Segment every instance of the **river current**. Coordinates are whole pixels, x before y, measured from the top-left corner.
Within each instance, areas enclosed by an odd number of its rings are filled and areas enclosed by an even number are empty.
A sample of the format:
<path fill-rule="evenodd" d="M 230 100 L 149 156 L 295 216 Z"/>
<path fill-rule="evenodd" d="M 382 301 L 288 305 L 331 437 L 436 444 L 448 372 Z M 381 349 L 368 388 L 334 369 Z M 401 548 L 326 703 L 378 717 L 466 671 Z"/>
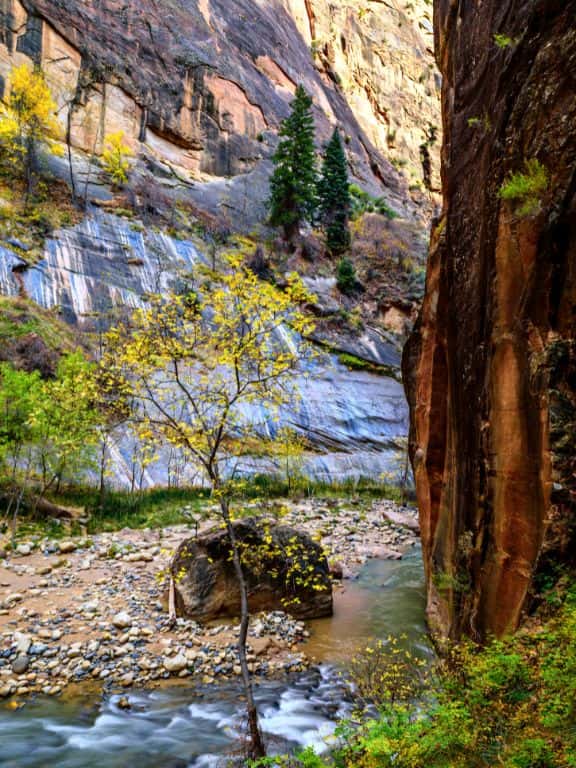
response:
<path fill-rule="evenodd" d="M 199 768 L 221 764 L 225 755 L 233 756 L 242 730 L 242 696 L 238 685 L 234 683 L 193 688 L 188 680 L 185 685 L 173 685 L 154 691 L 132 691 L 101 696 L 85 691 L 60 700 L 40 699 L 15 712 L 0 708 L 0 768 Z M 312 637 L 305 651 L 319 662 L 317 666 L 286 681 L 267 681 L 257 684 L 256 692 L 262 727 L 274 752 L 282 752 L 299 747 L 312 746 L 319 752 L 329 749 L 337 721 L 350 713 L 351 703 L 341 676 L 342 663 L 373 638 L 384 638 L 390 634 L 407 636 L 405 642 L 420 653 L 429 653 L 425 638 L 424 607 L 424 581 L 420 551 L 416 550 L 401 561 L 371 560 L 362 570 L 358 579 L 346 584 L 343 592 L 336 597 L 334 618 L 311 622 Z M 127 696 L 132 706 L 128 711 L 119 706 L 122 696 Z"/>

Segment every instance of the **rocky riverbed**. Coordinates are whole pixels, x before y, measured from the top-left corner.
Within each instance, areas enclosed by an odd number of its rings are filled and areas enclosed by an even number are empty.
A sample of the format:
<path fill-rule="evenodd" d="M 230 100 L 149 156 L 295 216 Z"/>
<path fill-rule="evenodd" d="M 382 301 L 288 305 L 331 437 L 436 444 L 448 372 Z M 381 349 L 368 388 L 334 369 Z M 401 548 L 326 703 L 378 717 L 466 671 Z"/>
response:
<path fill-rule="evenodd" d="M 53 541 L 39 538 L 22 541 L 0 560 L 0 697 L 16 703 L 32 694 L 59 695 L 71 684 L 93 682 L 105 688 L 152 687 L 169 678 L 190 678 L 203 685 L 239 675 L 235 645 L 239 626 L 233 623 L 205 626 L 186 620 L 169 621 L 164 598 L 167 565 L 175 548 L 191 531 L 185 524 L 159 530 L 129 530 Z M 358 502 L 308 500 L 303 502 L 271 505 L 262 512 L 282 508 L 283 522 L 300 527 L 323 544 L 337 580 L 352 579 L 369 558 L 399 559 L 417 540 L 416 512 L 387 501 L 377 501 L 367 508 Z M 305 643 L 310 634 L 305 624 L 278 610 L 253 617 L 250 630 L 250 664 L 255 675 L 271 677 L 301 670 L 307 666 Z"/>

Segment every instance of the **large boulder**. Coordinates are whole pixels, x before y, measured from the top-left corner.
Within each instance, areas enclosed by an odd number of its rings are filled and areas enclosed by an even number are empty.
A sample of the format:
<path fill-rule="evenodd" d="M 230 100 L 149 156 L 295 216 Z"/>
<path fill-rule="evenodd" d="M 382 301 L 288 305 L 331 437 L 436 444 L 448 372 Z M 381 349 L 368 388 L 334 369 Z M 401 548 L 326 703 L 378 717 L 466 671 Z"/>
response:
<path fill-rule="evenodd" d="M 308 535 L 292 528 L 264 520 L 247 519 L 234 523 L 234 530 L 243 555 L 244 570 L 248 584 L 250 608 L 252 612 L 283 609 L 298 618 L 317 618 L 333 615 L 332 587 L 327 560 L 320 546 L 312 541 Z M 231 556 L 230 542 L 226 531 L 216 526 L 200 537 L 185 540 L 178 549 L 171 563 L 171 571 L 175 584 L 176 608 L 178 615 L 205 622 L 221 616 L 237 616 L 240 612 L 240 591 Z"/>

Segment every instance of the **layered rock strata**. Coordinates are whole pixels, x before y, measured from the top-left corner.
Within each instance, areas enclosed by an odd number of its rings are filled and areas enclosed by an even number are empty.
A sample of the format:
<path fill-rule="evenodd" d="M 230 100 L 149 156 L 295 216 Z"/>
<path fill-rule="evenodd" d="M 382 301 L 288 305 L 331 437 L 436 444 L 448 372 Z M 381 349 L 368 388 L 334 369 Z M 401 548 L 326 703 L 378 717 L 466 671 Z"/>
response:
<path fill-rule="evenodd" d="M 322 0 L 275 0 L 263 3 L 252 0 L 87 0 L 0 0 L 0 87 L 7 94 L 11 67 L 26 61 L 41 64 L 58 101 L 60 120 L 73 146 L 89 153 L 101 153 L 106 134 L 121 130 L 154 171 L 156 161 L 175 169 L 179 179 L 199 182 L 251 174 L 273 153 L 279 123 L 286 115 L 297 84 L 302 82 L 313 97 L 320 141 L 326 140 L 337 123 L 345 136 L 350 165 L 356 178 L 375 193 L 385 191 L 403 212 L 429 204 L 426 196 L 419 198 L 426 183 L 421 154 L 431 153 L 433 167 L 437 167 L 438 85 L 432 61 L 429 21 L 419 22 L 413 3 L 407 11 L 399 0 L 358 9 L 358 3 L 343 0 L 330 4 Z M 252 198 L 260 182 L 255 176 L 250 185 Z"/>

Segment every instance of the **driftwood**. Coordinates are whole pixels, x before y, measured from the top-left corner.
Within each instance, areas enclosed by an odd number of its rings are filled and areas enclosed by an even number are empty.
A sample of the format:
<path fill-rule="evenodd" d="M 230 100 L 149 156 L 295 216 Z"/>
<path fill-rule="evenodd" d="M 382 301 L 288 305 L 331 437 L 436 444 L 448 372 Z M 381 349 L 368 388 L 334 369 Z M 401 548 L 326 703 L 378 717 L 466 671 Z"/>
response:
<path fill-rule="evenodd" d="M 40 513 L 46 516 L 56 518 L 64 518 L 70 520 L 76 519 L 85 515 L 85 508 L 81 507 L 67 507 L 53 503 L 42 497 L 40 497 L 35 503 L 36 510 Z"/>

